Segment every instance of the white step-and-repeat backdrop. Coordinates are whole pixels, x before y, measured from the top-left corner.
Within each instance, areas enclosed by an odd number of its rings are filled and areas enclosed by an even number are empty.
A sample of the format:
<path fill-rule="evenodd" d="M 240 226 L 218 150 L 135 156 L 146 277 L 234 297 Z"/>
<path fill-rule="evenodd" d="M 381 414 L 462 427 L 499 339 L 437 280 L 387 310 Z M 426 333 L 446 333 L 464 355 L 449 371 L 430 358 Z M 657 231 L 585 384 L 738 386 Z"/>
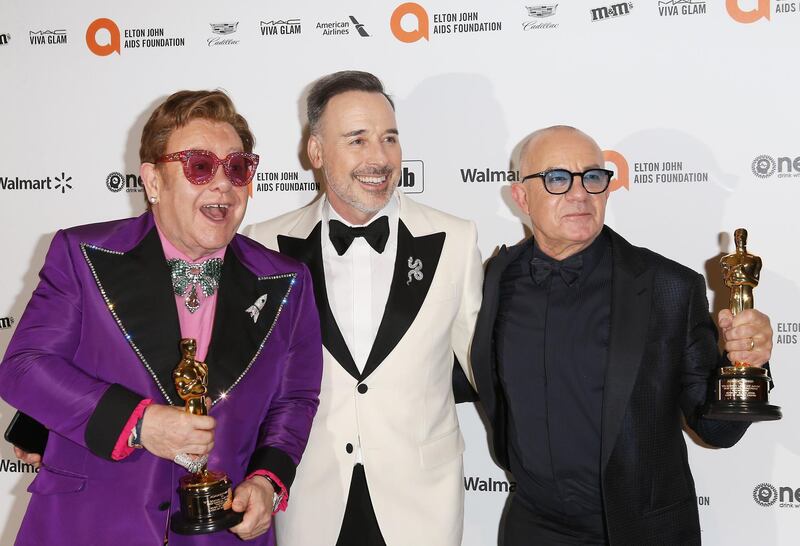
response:
<path fill-rule="evenodd" d="M 717 265 L 718 256 L 731 250 L 726 234 L 743 225 L 750 231 L 749 249 L 765 261 L 755 305 L 771 315 L 775 332 L 773 402 L 784 407 L 783 421 L 754 425 L 737 447 L 714 451 L 689 442 L 705 544 L 796 544 L 800 541 L 800 410 L 796 386 L 800 381 L 800 251 L 798 245 L 800 174 L 798 39 L 800 32 L 800 0 L 546 0 L 378 2 L 207 1 L 139 2 L 8 0 L 0 4 L 0 275 L 0 352 L 4 351 L 34 286 L 50 239 L 57 228 L 140 214 L 144 207 L 137 157 L 140 131 L 153 106 L 176 89 L 225 88 L 252 125 L 262 160 L 244 225 L 280 214 L 311 201 L 319 190 L 303 154 L 303 92 L 319 76 L 350 67 L 379 74 L 395 99 L 405 158 L 402 189 L 425 203 L 477 222 L 484 258 L 500 244 L 519 241 L 526 231 L 510 200 L 508 183 L 518 176 L 509 162 L 513 149 L 532 129 L 562 123 L 578 126 L 598 139 L 618 177 L 609 203 L 608 224 L 637 244 L 649 247 L 706 274 L 712 308 L 726 303 Z M 466 546 L 494 545 L 509 482 L 488 455 L 486 431 L 475 409 L 467 404 L 459 409 L 465 436 Z M 27 502 L 32 470 L 16 463 L 7 444 L 0 446 L 0 544 L 11 544 Z M 14 411 L 1 405 L 0 428 L 4 429 Z"/>

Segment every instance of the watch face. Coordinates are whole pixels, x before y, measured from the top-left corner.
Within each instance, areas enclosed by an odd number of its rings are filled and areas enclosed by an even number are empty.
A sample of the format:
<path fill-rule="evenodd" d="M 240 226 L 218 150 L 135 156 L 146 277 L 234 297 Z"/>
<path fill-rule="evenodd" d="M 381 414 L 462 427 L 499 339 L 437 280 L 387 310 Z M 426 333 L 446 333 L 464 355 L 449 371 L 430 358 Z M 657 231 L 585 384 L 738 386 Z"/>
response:
<path fill-rule="evenodd" d="M 273 505 L 272 510 L 273 514 L 276 513 L 283 497 L 283 493 L 279 494 L 277 493 L 273 493 Z"/>

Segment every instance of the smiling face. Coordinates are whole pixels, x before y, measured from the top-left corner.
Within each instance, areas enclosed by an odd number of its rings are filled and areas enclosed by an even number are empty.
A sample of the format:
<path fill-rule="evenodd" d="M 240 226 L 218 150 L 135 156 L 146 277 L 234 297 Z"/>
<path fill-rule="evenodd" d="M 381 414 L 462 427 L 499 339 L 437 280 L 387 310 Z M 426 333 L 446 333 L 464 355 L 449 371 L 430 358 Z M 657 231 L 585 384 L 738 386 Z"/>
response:
<path fill-rule="evenodd" d="M 576 176 L 568 193 L 557 195 L 550 194 L 545 189 L 542 179 L 538 177 L 512 186 L 512 196 L 522 211 L 530 217 L 535 241 L 546 254 L 557 259 L 563 259 L 588 247 L 599 234 L 603 227 L 608 191 L 598 194 L 588 194 Z M 582 172 L 591 168 L 603 168 L 605 163 L 602 151 L 589 136 L 575 129 L 566 127 L 554 127 L 535 133 L 528 142 L 523 150 L 519 174 L 524 176 L 554 168 L 563 168 L 573 172 Z"/>
<path fill-rule="evenodd" d="M 209 183 L 202 185 L 193 185 L 185 178 L 181 161 L 158 163 L 142 163 L 141 174 L 148 196 L 158 199 L 152 208 L 157 224 L 167 238 L 175 247 L 194 260 L 210 254 L 226 246 L 234 236 L 243 218 L 247 206 L 248 186 L 233 186 L 225 175 L 224 168 L 220 164 L 214 177 Z M 186 150 L 209 150 L 223 160 L 230 152 L 243 151 L 242 140 L 230 124 L 202 119 L 195 119 L 172 132 L 167 142 L 165 154 Z"/>
<path fill-rule="evenodd" d="M 308 152 L 312 165 L 318 169 L 322 169 L 325 175 L 327 197 L 334 210 L 347 221 L 357 225 L 366 223 L 387 204 L 396 188 L 401 170 L 401 150 L 394 112 L 389 102 L 382 94 L 359 91 L 349 91 L 332 97 L 326 105 L 318 127 L 308 140 Z"/>

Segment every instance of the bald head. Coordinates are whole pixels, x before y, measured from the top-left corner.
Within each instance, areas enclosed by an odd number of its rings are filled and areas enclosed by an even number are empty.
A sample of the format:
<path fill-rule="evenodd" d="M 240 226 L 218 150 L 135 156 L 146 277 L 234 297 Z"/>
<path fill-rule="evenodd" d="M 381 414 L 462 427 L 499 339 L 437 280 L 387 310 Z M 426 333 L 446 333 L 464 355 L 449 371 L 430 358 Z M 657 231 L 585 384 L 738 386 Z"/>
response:
<path fill-rule="evenodd" d="M 519 165 L 522 176 L 535 172 L 562 166 L 563 165 L 553 165 L 540 169 L 533 170 L 529 168 L 532 162 L 536 162 L 537 156 L 547 155 L 550 146 L 562 146 L 566 143 L 573 143 L 582 140 L 587 147 L 593 147 L 599 158 L 602 158 L 602 152 L 594 139 L 582 131 L 574 127 L 565 125 L 556 125 L 537 130 L 526 137 L 520 148 Z M 596 165 L 602 166 L 604 161 Z"/>
<path fill-rule="evenodd" d="M 592 243 L 602 230 L 608 191 L 590 194 L 584 188 L 578 175 L 574 177 L 567 193 L 552 194 L 546 190 L 543 178 L 539 176 L 512 185 L 512 196 L 521 210 L 530 217 L 535 241 L 545 253 L 557 259 L 563 259 L 582 250 Z M 567 126 L 553 126 L 533 132 L 520 147 L 519 167 L 521 178 L 553 169 L 562 169 L 575 173 L 582 173 L 588 170 L 604 168 L 605 163 L 602 151 L 593 139 L 578 129 Z"/>

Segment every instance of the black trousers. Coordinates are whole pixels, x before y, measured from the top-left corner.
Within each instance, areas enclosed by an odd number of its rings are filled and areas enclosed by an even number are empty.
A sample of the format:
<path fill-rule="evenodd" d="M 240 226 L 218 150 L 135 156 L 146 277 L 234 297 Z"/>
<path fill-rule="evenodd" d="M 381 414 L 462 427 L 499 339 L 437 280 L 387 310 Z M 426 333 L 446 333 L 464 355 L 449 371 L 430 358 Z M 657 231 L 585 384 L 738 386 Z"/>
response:
<path fill-rule="evenodd" d="M 602 515 L 577 517 L 553 518 L 547 518 L 531 510 L 516 497 L 512 499 L 505 521 L 503 546 L 604 546 L 608 544 L 606 539 Z"/>
<path fill-rule="evenodd" d="M 337 542 L 337 546 L 387 546 L 383 538 L 375 515 L 368 489 L 363 465 L 357 464 L 354 468 L 344 516 L 339 536 Z"/>

